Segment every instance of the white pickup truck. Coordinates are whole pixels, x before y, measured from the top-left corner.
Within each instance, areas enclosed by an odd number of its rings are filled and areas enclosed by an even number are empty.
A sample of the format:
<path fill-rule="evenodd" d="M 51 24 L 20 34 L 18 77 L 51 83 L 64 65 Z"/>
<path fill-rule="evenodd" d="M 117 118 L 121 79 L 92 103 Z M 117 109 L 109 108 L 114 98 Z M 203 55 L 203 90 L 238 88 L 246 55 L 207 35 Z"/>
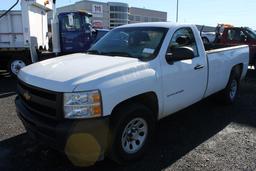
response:
<path fill-rule="evenodd" d="M 59 57 L 33 64 L 22 69 L 18 75 L 18 95 L 15 101 L 18 115 L 23 122 L 27 130 L 40 139 L 65 152 L 73 160 L 92 161 L 101 160 L 105 155 L 120 163 L 124 163 L 142 157 L 147 150 L 153 138 L 156 122 L 209 96 L 218 93 L 221 100 L 225 103 L 229 104 L 233 103 L 236 97 L 240 81 L 246 76 L 249 59 L 249 46 L 221 47 L 208 46 L 206 51 L 196 27 L 192 25 L 186 25 L 171 23 L 141 23 L 122 26 L 114 29 L 98 42 L 86 53 L 81 53 Z"/>

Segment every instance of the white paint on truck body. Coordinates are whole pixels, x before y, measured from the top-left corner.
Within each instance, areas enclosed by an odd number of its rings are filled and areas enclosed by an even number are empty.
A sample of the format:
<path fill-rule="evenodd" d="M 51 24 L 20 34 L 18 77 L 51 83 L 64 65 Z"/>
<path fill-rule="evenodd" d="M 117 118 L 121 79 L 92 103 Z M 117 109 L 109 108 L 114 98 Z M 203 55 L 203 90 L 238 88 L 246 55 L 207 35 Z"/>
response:
<path fill-rule="evenodd" d="M 104 56 L 85 54 L 75 54 L 48 60 L 31 65 L 22 69 L 18 76 L 21 80 L 34 86 L 49 90 L 60 92 L 79 92 L 99 89 L 102 95 L 103 109 L 103 116 L 109 116 L 118 104 L 132 97 L 148 92 L 153 92 L 157 95 L 159 108 L 159 113 L 158 118 L 160 119 L 199 101 L 204 98 L 226 87 L 232 67 L 238 64 L 242 64 L 244 69 L 242 76 L 244 77 L 247 71 L 249 58 L 249 50 L 248 46 L 242 46 L 206 52 L 199 34 L 196 27 L 192 25 L 169 23 L 140 23 L 120 27 L 160 27 L 168 28 L 169 30 L 164 40 L 158 55 L 155 59 L 147 62 L 133 58 Z M 176 62 L 171 65 L 167 63 L 165 57 L 169 43 L 173 35 L 176 30 L 184 27 L 192 29 L 197 43 L 199 56 L 190 60 L 185 60 Z M 193 68 L 198 65 L 205 66 L 200 71 Z"/>
<path fill-rule="evenodd" d="M 225 48 L 216 50 L 208 51 L 207 53 L 207 57 L 209 65 L 209 70 L 208 85 L 207 90 L 205 96 L 206 97 L 217 92 L 222 89 L 227 85 L 232 67 L 236 65 L 237 64 L 243 64 L 243 69 L 241 79 L 243 79 L 246 75 L 249 63 L 249 53 L 248 46 L 246 45 L 241 45 L 243 46 L 238 46 L 230 48 Z"/>

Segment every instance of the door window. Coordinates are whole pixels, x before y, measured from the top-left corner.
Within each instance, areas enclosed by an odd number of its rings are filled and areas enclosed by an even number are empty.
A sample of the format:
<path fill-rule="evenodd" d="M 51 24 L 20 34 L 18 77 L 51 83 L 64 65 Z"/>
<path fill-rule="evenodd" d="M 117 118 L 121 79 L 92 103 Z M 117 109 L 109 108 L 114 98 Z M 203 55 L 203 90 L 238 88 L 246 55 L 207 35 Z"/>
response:
<path fill-rule="evenodd" d="M 256 40 L 256 33 L 252 30 L 250 28 L 246 28 L 244 31 L 248 36 L 250 39 L 255 40 Z"/>
<path fill-rule="evenodd" d="M 230 41 L 240 41 L 238 42 L 242 41 L 242 37 L 244 37 L 245 36 L 243 32 L 241 30 L 237 29 L 229 29 L 227 33 L 228 34 L 227 39 Z"/>
<path fill-rule="evenodd" d="M 169 45 L 168 52 L 169 53 L 173 52 L 172 51 L 172 49 L 177 48 L 184 47 L 188 47 L 192 48 L 194 52 L 194 56 L 197 57 L 199 56 L 198 51 L 197 44 L 195 40 L 195 38 L 193 32 L 191 28 L 180 28 L 182 29 L 178 29 L 174 34 Z"/>

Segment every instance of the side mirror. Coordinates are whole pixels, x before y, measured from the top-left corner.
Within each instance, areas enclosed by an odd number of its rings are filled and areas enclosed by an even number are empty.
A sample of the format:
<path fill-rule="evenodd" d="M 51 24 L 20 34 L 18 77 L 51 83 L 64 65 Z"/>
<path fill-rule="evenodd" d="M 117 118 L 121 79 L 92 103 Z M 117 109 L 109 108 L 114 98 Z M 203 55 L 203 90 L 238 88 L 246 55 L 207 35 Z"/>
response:
<path fill-rule="evenodd" d="M 176 61 L 186 60 L 193 59 L 195 57 L 194 52 L 194 50 L 192 48 L 188 47 L 180 47 L 178 48 L 168 49 L 168 51 L 166 55 L 166 61 L 170 64 L 171 64 Z"/>

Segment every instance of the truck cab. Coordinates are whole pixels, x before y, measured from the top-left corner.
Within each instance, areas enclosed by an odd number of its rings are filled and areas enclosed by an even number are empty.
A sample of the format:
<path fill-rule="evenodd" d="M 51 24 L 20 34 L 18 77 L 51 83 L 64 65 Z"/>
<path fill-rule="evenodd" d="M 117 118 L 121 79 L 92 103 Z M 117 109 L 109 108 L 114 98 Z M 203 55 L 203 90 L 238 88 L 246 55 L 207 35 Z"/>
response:
<path fill-rule="evenodd" d="M 89 49 L 93 40 L 92 39 L 92 28 L 90 20 L 91 20 L 92 15 L 86 12 L 82 12 L 81 11 L 77 12 L 72 12 L 60 13 L 58 17 L 60 25 L 59 26 L 60 39 L 61 51 L 62 53 L 66 53 L 83 52 Z"/>

